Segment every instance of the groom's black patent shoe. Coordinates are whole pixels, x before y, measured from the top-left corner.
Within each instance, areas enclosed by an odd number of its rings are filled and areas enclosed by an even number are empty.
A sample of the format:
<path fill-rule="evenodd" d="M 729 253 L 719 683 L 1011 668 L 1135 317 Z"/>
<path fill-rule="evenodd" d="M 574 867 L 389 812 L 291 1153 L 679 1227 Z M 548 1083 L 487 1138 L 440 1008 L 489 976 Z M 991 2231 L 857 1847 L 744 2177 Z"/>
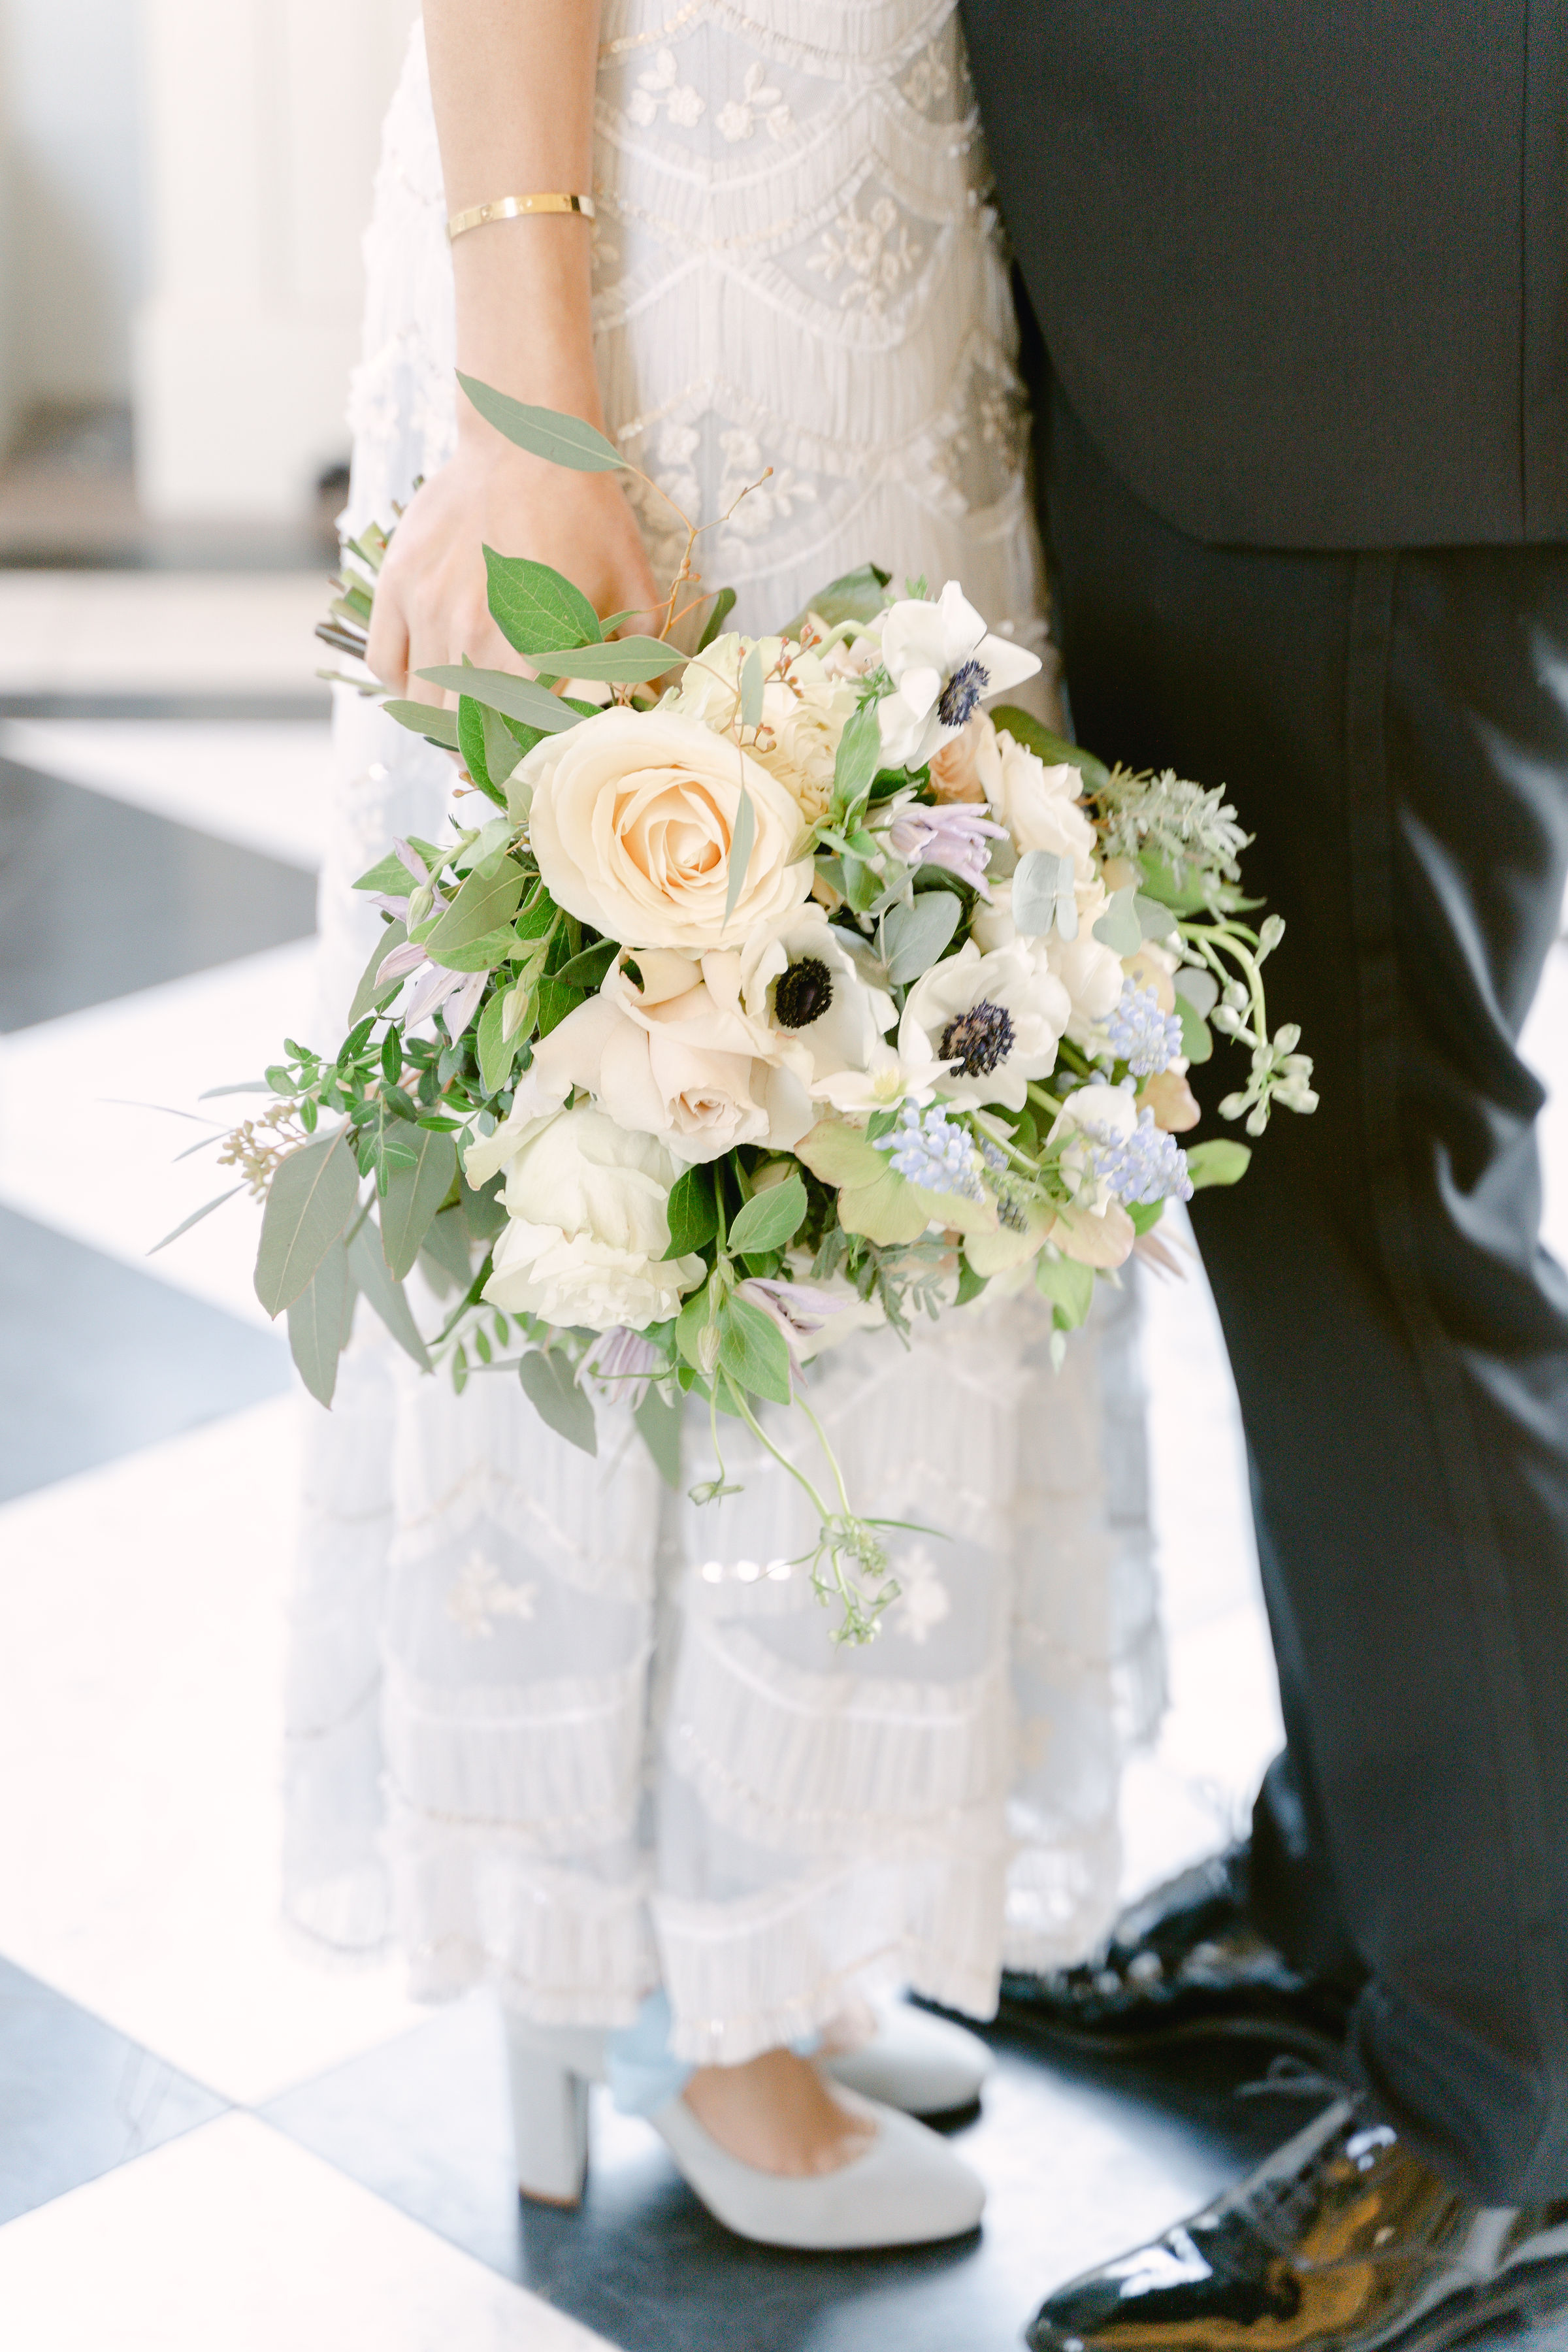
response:
<path fill-rule="evenodd" d="M 1534 2326 L 1568 2305 L 1568 2200 L 1536 2210 L 1485 2208 L 1447 2185 L 1384 2124 L 1359 2119 L 1352 2101 L 1342 2098 L 1236 2190 L 1155 2242 L 1070 2283 L 1046 2300 L 1026 2335 L 1034 2352 L 1433 2352 L 1484 2328 Z"/>
<path fill-rule="evenodd" d="M 1012 2027 L 1105 2053 L 1134 2052 L 1188 2036 L 1218 2032 L 1248 2034 L 1321 2051 L 1343 2042 L 1351 1998 L 1349 1990 L 1298 1975 L 1250 1920 L 1246 1897 L 1247 1848 L 1239 1846 L 1209 1859 L 1152 1892 L 1122 1916 L 1107 1947 L 1089 1963 L 1048 1975 L 1004 1974 L 999 2018 Z"/>

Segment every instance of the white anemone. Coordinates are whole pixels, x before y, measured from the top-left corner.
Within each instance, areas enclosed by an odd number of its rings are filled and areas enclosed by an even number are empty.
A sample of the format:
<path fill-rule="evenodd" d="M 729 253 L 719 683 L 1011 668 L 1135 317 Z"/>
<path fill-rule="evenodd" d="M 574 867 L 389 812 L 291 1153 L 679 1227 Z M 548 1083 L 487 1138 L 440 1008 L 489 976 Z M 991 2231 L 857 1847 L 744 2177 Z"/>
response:
<path fill-rule="evenodd" d="M 881 655 L 895 689 L 878 704 L 884 762 L 889 766 L 921 767 L 945 742 L 958 734 L 982 701 L 1021 684 L 1041 667 L 1038 656 L 1004 637 L 988 634 L 984 617 L 966 601 L 957 582 L 948 582 L 937 601 L 903 600 L 889 607 L 881 624 Z"/>

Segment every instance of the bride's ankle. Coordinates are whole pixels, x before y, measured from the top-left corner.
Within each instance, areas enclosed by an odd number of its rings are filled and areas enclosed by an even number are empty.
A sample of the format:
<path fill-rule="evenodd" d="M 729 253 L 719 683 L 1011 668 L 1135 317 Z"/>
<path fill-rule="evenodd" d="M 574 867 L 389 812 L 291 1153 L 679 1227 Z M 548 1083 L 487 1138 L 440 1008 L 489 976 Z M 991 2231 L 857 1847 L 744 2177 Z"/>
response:
<path fill-rule="evenodd" d="M 875 2136 L 875 2126 L 838 2103 L 810 2062 L 776 2048 L 737 2066 L 699 2068 L 689 2080 L 682 2095 L 710 2137 L 736 2159 L 758 2170 L 780 2176 L 801 2177 L 831 2173 L 856 2160 Z"/>

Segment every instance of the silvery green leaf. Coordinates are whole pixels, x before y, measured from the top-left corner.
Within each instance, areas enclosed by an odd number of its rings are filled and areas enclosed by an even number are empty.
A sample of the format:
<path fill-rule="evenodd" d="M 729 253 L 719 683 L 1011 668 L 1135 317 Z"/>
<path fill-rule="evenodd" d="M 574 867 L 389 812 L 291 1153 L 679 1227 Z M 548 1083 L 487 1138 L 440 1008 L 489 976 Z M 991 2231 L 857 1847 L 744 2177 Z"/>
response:
<path fill-rule="evenodd" d="M 480 415 L 514 445 L 566 468 L 594 472 L 623 469 L 626 461 L 605 436 L 583 420 L 548 408 L 523 404 L 458 371 L 458 379 L 462 390 Z"/>
<path fill-rule="evenodd" d="M 449 906 L 442 913 L 425 942 L 432 961 L 441 961 L 446 951 L 469 947 L 510 925 L 522 897 L 527 877 L 516 861 L 507 858 L 487 862 L 468 876 Z"/>
<path fill-rule="evenodd" d="M 531 1350 L 523 1356 L 519 1366 L 519 1379 L 525 1392 L 545 1423 L 573 1445 L 596 1458 L 596 1423 L 592 1402 L 576 1384 L 568 1361 L 552 1350 Z"/>
<path fill-rule="evenodd" d="M 389 1271 L 382 1247 L 378 1246 L 374 1220 L 365 1219 L 347 1248 L 351 1276 L 393 1338 L 423 1372 L 431 1370 L 428 1355 L 411 1312 L 402 1285 Z"/>
<path fill-rule="evenodd" d="M 347 1017 L 351 1030 L 368 1013 L 389 1001 L 396 992 L 401 982 L 394 980 L 379 990 L 376 986 L 376 976 L 384 961 L 395 949 L 406 943 L 406 928 L 403 921 L 395 920 L 381 931 L 355 992 Z"/>
<path fill-rule="evenodd" d="M 479 706 L 486 769 L 492 782 L 503 787 L 511 776 L 523 754 L 523 747 L 506 726 L 500 713 L 488 705 Z"/>
<path fill-rule="evenodd" d="M 1032 938 L 1045 935 L 1056 921 L 1062 869 L 1067 868 L 1070 887 L 1073 861 L 1067 856 L 1037 848 L 1021 856 L 1013 879 L 1012 910 L 1015 926 L 1021 936 Z"/>
<path fill-rule="evenodd" d="M 345 1340 L 352 1303 L 352 1287 L 347 1255 L 342 1241 L 334 1241 L 301 1293 L 288 1307 L 288 1330 L 290 1353 L 307 1389 L 322 1406 L 330 1406 L 334 1391 L 339 1360 Z"/>
<path fill-rule="evenodd" d="M 433 1261 L 465 1292 L 474 1277 L 468 1224 L 460 1205 L 438 1213 L 426 1232 L 422 1246 L 422 1256 Z"/>
<path fill-rule="evenodd" d="M 194 1212 L 148 1251 L 149 1255 L 156 1254 L 193 1227 L 243 1188 L 244 1179 Z M 204 1139 L 209 1142 L 216 1139 Z"/>
<path fill-rule="evenodd" d="M 729 875 L 724 919 L 727 924 L 733 912 L 745 880 L 755 836 L 755 813 L 749 793 L 742 783 L 731 843 Z"/>
<path fill-rule="evenodd" d="M 455 751 L 459 749 L 457 713 L 438 706 L 404 698 L 392 698 L 380 703 L 383 712 L 400 725 L 447 750 Z"/>
<path fill-rule="evenodd" d="M 1236 1183 L 1245 1174 L 1252 1156 L 1249 1147 L 1229 1138 L 1215 1138 L 1189 1147 L 1185 1154 L 1188 1174 L 1194 1190 Z"/>
<path fill-rule="evenodd" d="M 753 646 L 743 660 L 740 675 L 740 714 L 742 726 L 754 728 L 760 724 L 763 709 L 764 678 L 760 647 Z"/>
<path fill-rule="evenodd" d="M 457 1171 L 456 1150 L 450 1134 L 397 1121 L 397 1140 L 413 1150 L 411 1163 L 395 1166 L 388 1176 L 386 1194 L 381 1207 L 381 1239 L 385 1263 L 394 1278 L 399 1282 L 411 1271 L 426 1232 L 450 1188 Z"/>
<path fill-rule="evenodd" d="M 1112 894 L 1102 915 L 1093 927 L 1093 937 L 1122 958 L 1134 955 L 1142 943 L 1143 933 L 1134 904 L 1137 894 L 1134 885 L 1129 885 Z"/>
<path fill-rule="evenodd" d="M 269 1316 L 275 1317 L 300 1297 L 348 1222 L 357 1202 L 358 1171 L 343 1127 L 291 1152 L 279 1164 L 268 1186 L 254 1277 L 256 1294 Z"/>
<path fill-rule="evenodd" d="M 639 635 L 584 647 L 541 650 L 534 657 L 541 675 L 626 684 L 647 682 L 684 663 L 685 656 L 661 640 Z"/>
<path fill-rule="evenodd" d="M 955 893 L 945 888 L 918 892 L 910 903 L 890 908 L 885 918 L 883 929 L 889 981 L 895 985 L 906 985 L 918 978 L 939 960 L 957 928 L 963 913 L 963 903 Z"/>
<path fill-rule="evenodd" d="M 1177 930 L 1177 918 L 1169 908 L 1142 894 L 1136 894 L 1133 905 L 1139 919 L 1142 938 L 1164 941 Z"/>
<path fill-rule="evenodd" d="M 580 722 L 581 714 L 541 685 L 512 673 L 461 665 L 445 665 L 417 673 L 422 678 L 459 693 L 545 733 L 563 731 Z M 452 746 L 457 746 L 455 714 L 443 714 L 452 719 Z"/>
<path fill-rule="evenodd" d="M 1219 983 L 1214 973 L 1207 969 L 1184 965 L 1176 972 L 1173 982 L 1174 992 L 1178 999 L 1184 1000 L 1196 1014 L 1205 1018 L 1212 1012 L 1218 998 Z"/>
<path fill-rule="evenodd" d="M 664 1483 L 678 1493 L 681 1483 L 681 1429 L 683 1417 L 679 1402 L 669 1403 L 658 1387 L 650 1385 L 640 1402 L 634 1409 L 633 1417 Z"/>
<path fill-rule="evenodd" d="M 761 1255 L 786 1245 L 805 1220 L 808 1204 L 805 1190 L 798 1176 L 792 1173 L 782 1182 L 758 1192 L 741 1209 L 730 1227 L 727 1247 L 737 1255 Z"/>

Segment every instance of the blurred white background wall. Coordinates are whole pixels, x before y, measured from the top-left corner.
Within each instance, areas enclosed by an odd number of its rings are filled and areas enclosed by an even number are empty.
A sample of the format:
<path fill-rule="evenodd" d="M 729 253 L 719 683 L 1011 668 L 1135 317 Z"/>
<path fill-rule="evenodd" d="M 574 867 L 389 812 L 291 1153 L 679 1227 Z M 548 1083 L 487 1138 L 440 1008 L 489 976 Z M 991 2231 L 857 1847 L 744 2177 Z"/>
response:
<path fill-rule="evenodd" d="M 344 394 L 361 322 L 360 236 L 368 211 L 380 120 L 398 69 L 415 0 L 0 0 L 0 445 L 37 409 L 131 403 L 142 505 L 153 517 L 287 519 L 303 510 L 321 468 L 345 455 Z"/>

